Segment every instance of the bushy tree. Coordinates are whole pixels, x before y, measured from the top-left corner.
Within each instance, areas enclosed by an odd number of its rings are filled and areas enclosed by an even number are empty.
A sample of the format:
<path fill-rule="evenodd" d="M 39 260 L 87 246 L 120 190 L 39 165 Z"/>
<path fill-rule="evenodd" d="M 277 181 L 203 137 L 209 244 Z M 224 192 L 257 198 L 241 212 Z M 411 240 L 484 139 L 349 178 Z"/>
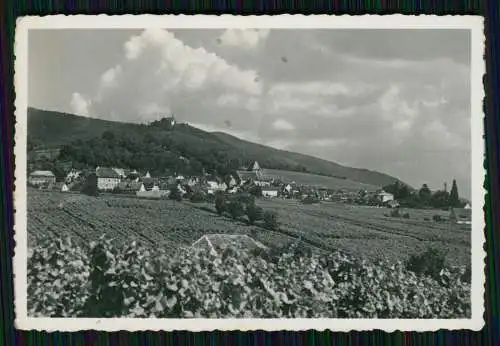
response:
<path fill-rule="evenodd" d="M 262 188 L 259 186 L 253 186 L 249 188 L 248 192 L 252 195 L 256 197 L 262 197 Z"/>
<path fill-rule="evenodd" d="M 271 211 L 266 211 L 263 216 L 264 224 L 265 228 L 272 230 L 277 230 L 279 227 L 278 218 L 276 213 Z"/>
<path fill-rule="evenodd" d="M 226 197 L 222 194 L 217 194 L 215 197 L 215 207 L 218 214 L 221 215 L 226 211 Z"/>
<path fill-rule="evenodd" d="M 250 204 L 255 204 L 255 196 L 249 193 L 237 193 L 232 196 L 231 200 L 235 200 L 241 203 L 242 205 L 247 206 L 252 205 Z"/>
<path fill-rule="evenodd" d="M 248 206 L 247 207 L 246 212 L 248 219 L 250 225 L 252 225 L 256 222 L 254 221 L 258 221 L 262 220 L 263 216 L 263 210 L 261 207 L 254 205 L 256 204 L 252 204 Z"/>
<path fill-rule="evenodd" d="M 407 185 L 401 182 L 397 181 L 394 182 L 394 183 L 383 187 L 383 190 L 394 195 L 395 199 L 400 200 L 407 199 L 410 195 L 411 194 L 410 189 Z"/>
<path fill-rule="evenodd" d="M 432 194 L 431 190 L 430 189 L 427 184 L 423 184 L 419 191 L 418 195 L 420 200 L 424 205 L 428 205 L 430 201 Z"/>
<path fill-rule="evenodd" d="M 191 196 L 190 199 L 191 202 L 196 203 L 202 202 L 205 201 L 205 195 L 200 191 L 194 191 Z"/>
<path fill-rule="evenodd" d="M 182 197 L 181 193 L 178 188 L 177 186 L 174 186 L 169 189 L 169 199 L 176 201 L 182 201 Z"/>
<path fill-rule="evenodd" d="M 448 192 L 444 191 L 437 191 L 432 195 L 430 203 L 434 208 L 443 208 L 449 206 L 450 202 L 449 201 L 450 196 Z"/>
<path fill-rule="evenodd" d="M 424 275 L 432 277 L 437 280 L 439 280 L 440 274 L 445 266 L 445 253 L 433 248 L 428 248 L 425 252 L 417 255 L 413 255 L 407 260 L 406 265 L 407 269 L 416 273 L 417 274 Z"/>
<path fill-rule="evenodd" d="M 236 200 L 232 200 L 228 205 L 228 211 L 231 216 L 233 219 L 237 219 L 242 216 L 244 215 L 245 211 L 243 206 L 242 203 Z"/>
<path fill-rule="evenodd" d="M 97 177 L 95 173 L 91 173 L 93 174 L 88 175 L 82 187 L 81 192 L 82 193 L 91 196 L 98 196 L 97 181 Z"/>

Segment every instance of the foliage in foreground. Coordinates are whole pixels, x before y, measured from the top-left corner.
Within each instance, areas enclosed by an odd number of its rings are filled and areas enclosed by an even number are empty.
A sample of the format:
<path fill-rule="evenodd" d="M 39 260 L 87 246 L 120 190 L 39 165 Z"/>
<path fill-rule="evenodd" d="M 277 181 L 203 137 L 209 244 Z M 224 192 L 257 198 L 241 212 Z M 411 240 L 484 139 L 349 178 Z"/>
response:
<path fill-rule="evenodd" d="M 470 316 L 470 285 L 460 280 L 463 273 L 458 270 L 442 270 L 438 280 L 406 270 L 403 264 L 367 263 L 336 252 L 322 257 L 292 248 L 270 251 L 239 250 L 228 247 L 216 254 L 191 250 L 182 250 L 175 254 L 156 249 L 151 250 L 134 243 L 119 249 L 106 239 L 85 249 L 70 243 L 47 238 L 31 248 L 28 261 L 28 307 L 30 316 L 61 317 L 110 317 L 117 316 L 140 317 L 207 317 L 211 318 L 234 317 L 276 318 L 281 317 L 384 318 L 465 318 Z"/>

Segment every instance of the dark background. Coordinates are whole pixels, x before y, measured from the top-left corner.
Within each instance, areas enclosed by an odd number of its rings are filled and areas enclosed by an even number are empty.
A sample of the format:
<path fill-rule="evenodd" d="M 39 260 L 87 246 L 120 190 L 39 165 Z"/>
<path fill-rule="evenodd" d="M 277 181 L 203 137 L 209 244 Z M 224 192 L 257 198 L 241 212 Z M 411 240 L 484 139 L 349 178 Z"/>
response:
<path fill-rule="evenodd" d="M 471 0 L 467 1 L 451 0 L 360 0 L 342 1 L 338 0 L 252 1 L 237 0 L 229 1 L 214 0 L 127 1 L 78 0 L 66 1 L 47 0 L 27 1 L 0 1 L 0 245 L 0 346 L 21 345 L 154 345 L 158 344 L 197 345 L 367 345 L 500 345 L 500 327 L 498 294 L 500 289 L 500 264 L 499 260 L 500 234 L 500 211 L 498 170 L 500 157 L 499 148 L 500 73 L 498 63 L 500 59 L 500 36 L 493 35 L 500 32 L 500 3 L 496 0 Z M 14 104 L 15 94 L 13 84 L 14 60 L 13 44 L 16 18 L 25 15 L 74 14 L 102 14 L 164 14 L 168 13 L 197 14 L 274 14 L 291 13 L 314 14 L 434 14 L 441 15 L 466 14 L 481 15 L 485 17 L 487 73 L 484 79 L 486 94 L 485 103 L 486 155 L 485 166 L 488 172 L 485 183 L 488 192 L 485 203 L 486 237 L 486 306 L 485 316 L 486 326 L 480 332 L 464 331 L 440 331 L 432 333 L 400 332 L 388 333 L 378 331 L 368 332 L 334 333 L 327 331 L 279 332 L 208 332 L 200 333 L 178 332 L 103 333 L 91 331 L 75 333 L 20 332 L 14 329 L 14 303 L 11 260 L 14 252 L 13 230 L 14 146 Z"/>

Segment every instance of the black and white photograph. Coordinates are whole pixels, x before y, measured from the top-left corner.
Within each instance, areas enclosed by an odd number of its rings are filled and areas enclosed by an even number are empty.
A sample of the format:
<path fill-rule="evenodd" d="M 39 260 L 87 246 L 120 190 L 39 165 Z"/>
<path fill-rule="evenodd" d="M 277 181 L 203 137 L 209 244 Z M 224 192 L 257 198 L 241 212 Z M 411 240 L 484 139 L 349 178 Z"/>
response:
<path fill-rule="evenodd" d="M 18 22 L 16 34 L 16 102 L 15 265 L 16 313 L 18 328 L 46 330 L 148 330 L 273 329 L 394 330 L 478 329 L 483 326 L 484 262 L 483 73 L 483 23 L 481 17 L 393 16 L 259 16 L 65 16 L 27 17 Z"/>

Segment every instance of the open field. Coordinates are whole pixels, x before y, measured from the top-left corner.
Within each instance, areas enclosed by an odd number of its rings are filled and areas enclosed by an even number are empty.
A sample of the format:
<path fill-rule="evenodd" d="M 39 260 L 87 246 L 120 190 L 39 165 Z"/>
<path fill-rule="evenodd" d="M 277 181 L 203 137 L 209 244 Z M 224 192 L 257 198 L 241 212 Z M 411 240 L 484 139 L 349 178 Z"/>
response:
<path fill-rule="evenodd" d="M 105 195 L 95 198 L 76 194 L 30 191 L 28 195 L 28 234 L 31 244 L 47 233 L 59 236 L 70 235 L 84 243 L 97 239 L 104 234 L 116 238 L 117 243 L 125 243 L 135 240 L 173 250 L 183 246 L 188 246 L 205 234 L 215 233 L 248 234 L 267 245 L 287 244 L 299 237 L 304 243 L 327 251 L 338 250 L 369 259 L 405 260 L 410 254 L 423 252 L 429 246 L 447 250 L 447 261 L 451 264 L 468 264 L 470 256 L 470 230 L 450 229 L 449 224 L 423 220 L 439 213 L 447 217 L 447 212 L 407 209 L 411 219 L 395 218 L 383 216 L 390 211 L 384 208 L 358 207 L 328 202 L 314 205 L 304 205 L 292 200 L 259 200 L 258 204 L 266 210 L 273 210 L 279 215 L 280 232 L 274 232 L 216 215 L 211 204 L 205 203 L 193 205 L 188 202 L 179 203 L 166 200 L 144 200 L 131 197 Z"/>
<path fill-rule="evenodd" d="M 380 186 L 372 185 L 367 184 L 352 180 L 318 175 L 307 173 L 288 171 L 269 169 L 264 169 L 264 173 L 266 176 L 278 178 L 285 180 L 287 182 L 294 182 L 299 185 L 314 186 L 322 186 L 329 189 L 341 189 L 354 191 L 365 190 L 371 191 L 380 188 Z"/>

